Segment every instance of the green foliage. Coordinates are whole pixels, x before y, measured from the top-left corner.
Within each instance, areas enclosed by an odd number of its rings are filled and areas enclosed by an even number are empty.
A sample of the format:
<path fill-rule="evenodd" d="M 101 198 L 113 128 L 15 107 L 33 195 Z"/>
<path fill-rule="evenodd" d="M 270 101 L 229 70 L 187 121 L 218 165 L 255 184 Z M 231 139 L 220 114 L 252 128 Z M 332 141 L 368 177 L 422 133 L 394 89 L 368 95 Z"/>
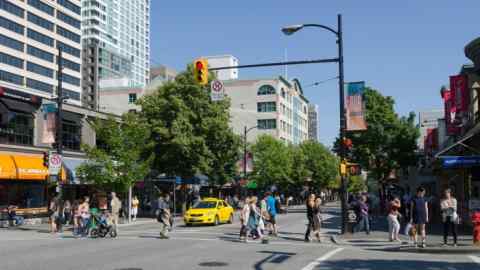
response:
<path fill-rule="evenodd" d="M 348 186 L 347 188 L 348 192 L 352 193 L 363 192 L 367 187 L 367 186 L 362 176 L 350 176 L 348 180 Z"/>
<path fill-rule="evenodd" d="M 269 135 L 260 135 L 258 138 L 256 143 L 252 146 L 252 150 L 254 158 L 253 163 L 254 166 L 253 177 L 260 186 L 265 187 L 273 184 L 282 185 L 287 185 L 292 182 L 290 177 L 293 163 L 292 152 L 286 144 Z"/>
<path fill-rule="evenodd" d="M 368 126 L 366 131 L 350 133 L 346 137 L 351 139 L 353 144 L 352 155 L 354 159 L 350 161 L 361 163 L 362 167 L 372 173 L 377 180 L 382 181 L 386 179 L 392 170 L 405 168 L 416 163 L 415 153 L 416 147 L 416 142 L 419 135 L 419 130 L 414 126 L 415 116 L 414 112 L 410 113 L 408 117 L 398 117 L 394 109 L 394 100 L 390 97 L 386 97 L 382 95 L 376 90 L 367 87 L 364 94 L 366 108 L 365 115 Z M 335 147 L 337 153 L 339 149 L 339 142 L 338 138 Z"/>
<path fill-rule="evenodd" d="M 204 173 L 220 184 L 235 174 L 235 165 L 239 152 L 240 139 L 229 127 L 229 99 L 218 102 L 210 102 L 209 87 L 203 87 L 197 84 L 193 77 L 193 68 L 190 64 L 186 71 L 178 75 L 175 80 L 162 86 L 153 93 L 140 99 L 138 103 L 142 109 L 141 116 L 147 120 L 151 129 L 154 146 L 155 159 L 153 165 L 159 172 L 188 178 L 193 176 L 197 173 Z"/>
<path fill-rule="evenodd" d="M 305 167 L 311 174 L 312 181 L 318 186 L 323 187 L 329 187 L 334 186 L 339 172 L 339 161 L 337 157 L 332 154 L 332 152 L 323 145 L 321 143 L 309 140 L 304 142 L 299 146 L 305 157 Z"/>
<path fill-rule="evenodd" d="M 151 145 L 147 142 L 150 135 L 149 126 L 140 118 L 136 114 L 129 113 L 122 116 L 122 120 L 110 118 L 106 120 L 100 119 L 93 123 L 94 130 L 101 143 L 94 148 L 84 144 L 83 149 L 86 153 L 89 162 L 83 164 L 77 169 L 78 173 L 85 182 L 92 182 L 100 186 L 112 188 L 119 191 L 125 191 L 136 182 L 143 180 L 149 171 L 152 158 L 150 153 Z"/>
<path fill-rule="evenodd" d="M 324 146 L 320 143 L 312 141 L 306 141 L 299 145 L 287 145 L 283 142 L 268 135 L 262 135 L 252 147 L 254 158 L 254 167 L 253 178 L 263 187 L 274 184 L 285 187 L 289 185 L 302 185 L 307 179 L 311 179 L 315 186 L 332 188 L 336 186 L 338 175 L 338 159 Z"/>

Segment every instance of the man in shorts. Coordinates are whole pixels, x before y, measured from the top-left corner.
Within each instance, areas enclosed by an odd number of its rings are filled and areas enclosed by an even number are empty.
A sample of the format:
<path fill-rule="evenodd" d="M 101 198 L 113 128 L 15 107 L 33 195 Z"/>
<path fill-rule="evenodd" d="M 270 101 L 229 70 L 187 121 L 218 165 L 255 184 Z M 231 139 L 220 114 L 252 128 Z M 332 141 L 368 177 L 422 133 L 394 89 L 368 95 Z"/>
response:
<path fill-rule="evenodd" d="M 272 229 L 272 234 L 276 237 L 278 233 L 277 229 L 276 214 L 277 216 L 276 202 L 275 198 L 272 196 L 271 192 L 268 192 L 265 194 L 267 206 L 267 210 L 269 214 L 270 219 L 269 222 L 271 223 Z"/>

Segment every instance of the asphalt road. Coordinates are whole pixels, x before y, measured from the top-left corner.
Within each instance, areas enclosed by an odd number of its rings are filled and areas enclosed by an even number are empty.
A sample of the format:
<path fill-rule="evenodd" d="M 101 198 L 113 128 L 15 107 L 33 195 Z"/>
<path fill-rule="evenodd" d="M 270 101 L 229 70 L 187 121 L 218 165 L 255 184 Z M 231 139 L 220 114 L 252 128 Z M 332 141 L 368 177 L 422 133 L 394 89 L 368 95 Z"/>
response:
<path fill-rule="evenodd" d="M 22 231 L 0 230 L 0 270 L 78 270 L 111 270 L 204 269 L 295 269 L 304 270 L 321 269 L 342 270 L 359 269 L 363 270 L 378 269 L 400 270 L 413 269 L 432 270 L 439 269 L 458 270 L 462 269 L 469 270 L 480 269 L 480 257 L 465 255 L 438 255 L 403 253 L 382 250 L 381 246 L 374 249 L 368 249 L 347 245 L 338 245 L 330 242 L 330 236 L 338 233 L 338 217 L 335 213 L 339 209 L 335 207 L 329 209 L 322 243 L 303 243 L 303 235 L 306 220 L 305 214 L 300 211 L 279 217 L 280 231 L 279 237 L 271 240 L 269 244 L 262 244 L 258 242 L 242 243 L 237 241 L 239 227 L 237 223 L 230 225 L 222 225 L 218 227 L 176 227 L 169 240 L 159 239 L 158 224 L 154 223 L 122 227 L 118 239 L 72 239 L 68 233 L 61 235 L 53 235 L 36 231 Z"/>

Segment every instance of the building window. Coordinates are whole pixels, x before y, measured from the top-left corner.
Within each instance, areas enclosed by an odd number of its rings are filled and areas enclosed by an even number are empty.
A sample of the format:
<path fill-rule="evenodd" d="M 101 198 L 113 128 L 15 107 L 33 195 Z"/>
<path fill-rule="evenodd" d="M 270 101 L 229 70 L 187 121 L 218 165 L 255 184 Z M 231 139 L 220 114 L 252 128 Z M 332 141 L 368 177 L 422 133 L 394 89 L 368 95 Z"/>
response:
<path fill-rule="evenodd" d="M 54 46 L 54 39 L 47 36 L 31 29 L 28 29 L 27 34 L 28 37 L 39 42 L 52 47 Z"/>
<path fill-rule="evenodd" d="M 3 17 L 0 17 L 0 27 L 2 27 L 9 30 L 17 33 L 21 35 L 24 35 L 24 26 Z"/>
<path fill-rule="evenodd" d="M 269 85 L 264 85 L 260 87 L 257 94 L 260 95 L 270 95 L 275 94 L 275 88 L 273 86 Z"/>
<path fill-rule="evenodd" d="M 76 86 L 80 86 L 80 79 L 73 76 L 69 75 L 65 73 L 62 73 L 62 82 L 65 82 Z"/>
<path fill-rule="evenodd" d="M 63 141 L 63 145 L 66 149 L 70 150 L 74 150 L 76 151 L 80 150 L 81 140 L 81 125 L 78 124 L 72 121 L 66 120 L 65 119 L 62 121 Z"/>
<path fill-rule="evenodd" d="M 48 14 L 52 16 L 54 15 L 54 8 L 46 4 L 39 0 L 28 0 L 28 4 L 31 6 L 35 7 L 35 8 Z"/>
<path fill-rule="evenodd" d="M 53 54 L 37 48 L 30 45 L 27 45 L 27 52 L 28 54 L 44 60 L 53 63 L 53 59 L 54 55 Z"/>
<path fill-rule="evenodd" d="M 10 111 L 0 111 L 0 143 L 7 144 L 33 145 L 34 123 L 34 119 L 33 115 L 29 114 Z"/>
<path fill-rule="evenodd" d="M 58 3 L 66 8 L 79 15 L 81 15 L 81 8 L 75 4 L 68 0 L 57 0 Z"/>
<path fill-rule="evenodd" d="M 53 78 L 53 70 L 49 68 L 45 67 L 42 66 L 31 62 L 27 62 L 27 70 L 35 73 L 41 75 L 51 78 Z"/>
<path fill-rule="evenodd" d="M 19 17 L 24 18 L 24 9 L 14 4 L 13 4 L 6 0 L 0 0 L 0 9 L 4 10 Z"/>
<path fill-rule="evenodd" d="M 80 57 L 80 50 L 78 49 L 61 42 L 57 40 L 57 49 L 62 49 L 62 52 L 64 52 L 73 56 Z"/>
<path fill-rule="evenodd" d="M 80 72 L 80 64 L 77 63 L 64 58 L 62 58 L 62 66 L 71 70 L 75 71 Z"/>
<path fill-rule="evenodd" d="M 0 62 L 5 64 L 13 66 L 18 68 L 23 69 L 24 64 L 24 60 L 21 59 L 4 53 L 0 52 Z"/>
<path fill-rule="evenodd" d="M 58 25 L 57 24 L 56 29 L 57 33 L 64 37 L 73 41 L 77 43 L 80 43 L 80 35 L 79 35 L 64 28 Z"/>
<path fill-rule="evenodd" d="M 257 104 L 257 111 L 260 112 L 275 112 L 276 110 L 276 102 L 260 102 L 258 103 Z"/>
<path fill-rule="evenodd" d="M 261 120 L 257 120 L 257 123 L 258 129 L 276 129 L 276 119 L 259 119 Z"/>
<path fill-rule="evenodd" d="M 23 85 L 24 77 L 2 70 L 0 70 L 0 81 L 3 81 L 11 83 L 18 85 Z"/>
<path fill-rule="evenodd" d="M 23 52 L 24 50 L 24 43 L 11 38 L 0 34 L 0 44 L 10 48 L 13 49 Z"/>
<path fill-rule="evenodd" d="M 284 99 L 286 97 L 286 93 L 283 87 L 281 90 L 281 95 Z"/>
<path fill-rule="evenodd" d="M 27 18 L 28 20 L 29 21 L 37 25 L 50 31 L 53 31 L 54 24 L 51 22 L 32 13 L 28 12 Z"/>
<path fill-rule="evenodd" d="M 53 93 L 53 85 L 39 81 L 33 79 L 27 78 L 27 84 L 26 82 L 27 87 L 29 87 L 33 89 L 49 93 Z"/>
<path fill-rule="evenodd" d="M 81 22 L 78 20 L 60 11 L 57 11 L 57 18 L 70 25 L 78 29 L 80 29 Z"/>
<path fill-rule="evenodd" d="M 62 86 L 62 90 L 63 96 L 66 96 L 71 99 L 76 100 L 80 100 L 80 93 L 78 92 L 66 89 L 65 90 Z"/>
<path fill-rule="evenodd" d="M 131 104 L 135 103 L 137 100 L 137 94 L 135 93 L 130 93 L 128 99 L 128 103 Z"/>
<path fill-rule="evenodd" d="M 0 205 L 14 205 L 20 208 L 38 208 L 47 206 L 47 201 L 46 197 L 47 185 L 46 181 L 3 181 L 0 184 Z"/>

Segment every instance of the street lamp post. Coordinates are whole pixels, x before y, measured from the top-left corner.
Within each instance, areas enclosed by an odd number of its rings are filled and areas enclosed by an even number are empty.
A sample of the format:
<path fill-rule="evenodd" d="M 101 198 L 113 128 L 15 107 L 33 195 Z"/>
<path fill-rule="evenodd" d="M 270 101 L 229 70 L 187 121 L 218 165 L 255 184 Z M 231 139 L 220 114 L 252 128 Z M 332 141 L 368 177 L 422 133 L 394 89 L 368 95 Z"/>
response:
<path fill-rule="evenodd" d="M 341 14 L 338 14 L 338 28 L 339 29 L 335 30 L 327 26 L 316 24 L 309 24 L 295 25 L 283 28 L 282 32 L 287 35 L 291 35 L 296 32 L 306 27 L 315 27 L 324 29 L 329 31 L 333 33 L 337 36 L 338 56 L 338 60 L 335 62 L 338 62 L 339 82 L 340 110 L 340 157 L 342 162 L 344 161 L 346 154 L 345 147 L 343 143 L 344 137 L 345 139 L 346 123 L 345 98 L 344 95 L 344 77 L 343 44 L 342 19 Z M 342 219 L 342 234 L 346 233 L 347 209 L 347 180 L 345 176 L 341 174 L 341 197 Z"/>
<path fill-rule="evenodd" d="M 246 180 L 247 170 L 247 136 L 248 132 L 249 132 L 254 129 L 258 127 L 259 126 L 255 126 L 253 127 L 247 128 L 247 126 L 244 126 L 244 145 L 243 162 L 243 175 Z"/>

